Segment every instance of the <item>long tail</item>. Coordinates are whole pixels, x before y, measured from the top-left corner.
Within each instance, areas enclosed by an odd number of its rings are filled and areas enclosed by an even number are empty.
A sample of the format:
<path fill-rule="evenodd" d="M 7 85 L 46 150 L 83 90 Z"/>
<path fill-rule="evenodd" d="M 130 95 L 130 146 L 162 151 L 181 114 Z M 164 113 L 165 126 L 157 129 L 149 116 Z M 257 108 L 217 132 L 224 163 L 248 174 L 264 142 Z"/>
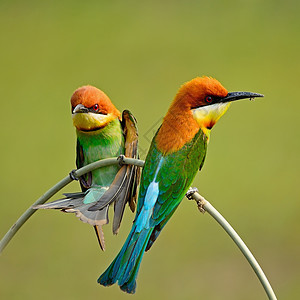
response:
<path fill-rule="evenodd" d="M 136 230 L 136 226 L 134 225 L 126 241 L 118 255 L 104 273 L 99 277 L 98 282 L 99 283 L 104 286 L 109 286 L 116 283 L 117 281 L 121 289 L 126 292 L 131 294 L 135 293 L 136 283 L 136 279 L 141 261 L 153 229 L 154 228 L 144 229 L 138 233 Z"/>
<path fill-rule="evenodd" d="M 84 193 L 68 193 L 64 194 L 66 198 L 58 200 L 44 204 L 35 206 L 32 208 L 37 209 L 58 209 L 64 212 L 71 213 L 75 213 L 80 220 L 93 226 L 100 225 L 100 226 L 108 223 L 108 205 L 103 207 L 101 210 L 95 211 L 89 211 L 89 207 L 103 195 L 103 191 L 99 189 L 91 189 Z M 92 199 L 93 201 L 89 200 Z"/>
<path fill-rule="evenodd" d="M 74 213 L 80 220 L 93 226 L 94 226 L 95 232 L 96 233 L 100 248 L 104 251 L 105 249 L 105 243 L 103 231 L 101 226 L 108 223 L 108 215 L 109 203 L 100 210 L 94 211 L 89 211 L 89 207 L 94 203 L 85 203 L 85 200 L 89 197 L 95 198 L 97 201 L 103 193 L 103 192 L 97 190 L 93 191 L 92 189 L 87 193 L 72 193 L 64 194 L 66 198 L 40 205 L 34 206 L 33 209 L 58 209 L 64 212 L 69 213 Z"/>

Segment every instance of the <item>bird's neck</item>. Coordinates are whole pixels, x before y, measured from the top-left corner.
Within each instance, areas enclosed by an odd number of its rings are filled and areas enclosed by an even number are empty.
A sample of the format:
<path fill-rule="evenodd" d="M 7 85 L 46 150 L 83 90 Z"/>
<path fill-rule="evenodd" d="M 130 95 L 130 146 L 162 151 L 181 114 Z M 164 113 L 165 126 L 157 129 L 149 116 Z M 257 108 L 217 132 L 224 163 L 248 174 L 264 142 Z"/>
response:
<path fill-rule="evenodd" d="M 185 144 L 189 142 L 193 139 L 195 135 L 201 128 L 194 118 L 192 112 L 188 107 L 186 108 L 180 107 L 177 105 L 172 105 L 169 110 L 164 119 L 162 125 L 159 130 L 155 139 L 158 148 L 161 152 L 165 154 L 169 154 L 177 151 L 181 149 Z"/>

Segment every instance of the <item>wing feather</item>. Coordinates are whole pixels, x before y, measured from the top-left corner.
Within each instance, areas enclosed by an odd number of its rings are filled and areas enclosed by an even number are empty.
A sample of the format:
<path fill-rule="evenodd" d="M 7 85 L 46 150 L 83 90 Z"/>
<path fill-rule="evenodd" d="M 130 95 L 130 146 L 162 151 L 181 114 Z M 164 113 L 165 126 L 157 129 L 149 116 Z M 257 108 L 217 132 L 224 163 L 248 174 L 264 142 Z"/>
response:
<path fill-rule="evenodd" d="M 178 151 L 170 154 L 164 155 L 158 150 L 154 139 L 148 154 L 142 174 L 142 180 L 140 186 L 140 192 L 137 210 L 137 216 L 143 207 L 147 188 L 152 181 L 154 180 L 159 183 L 159 194 L 155 203 L 150 221 L 150 226 L 155 228 L 154 229 L 146 249 L 149 249 L 158 236 L 161 230 L 165 225 L 175 211 L 185 194 L 200 167 L 203 163 L 206 153 L 207 139 L 203 132 L 199 130 L 194 139 Z M 163 156 L 163 163 L 159 165 L 159 164 Z"/>
<path fill-rule="evenodd" d="M 132 211 L 135 210 L 137 194 L 137 189 L 140 179 L 140 172 L 139 167 L 131 165 L 124 165 L 118 172 L 114 180 L 107 191 L 105 193 L 96 203 L 89 208 L 90 211 L 101 210 L 106 206 L 114 202 L 114 210 L 113 233 L 115 234 L 118 232 L 123 215 L 126 203 L 128 203 Z M 122 121 L 121 123 L 125 139 L 125 157 L 138 158 L 138 132 L 135 118 L 128 110 L 124 110 L 122 116 Z"/>

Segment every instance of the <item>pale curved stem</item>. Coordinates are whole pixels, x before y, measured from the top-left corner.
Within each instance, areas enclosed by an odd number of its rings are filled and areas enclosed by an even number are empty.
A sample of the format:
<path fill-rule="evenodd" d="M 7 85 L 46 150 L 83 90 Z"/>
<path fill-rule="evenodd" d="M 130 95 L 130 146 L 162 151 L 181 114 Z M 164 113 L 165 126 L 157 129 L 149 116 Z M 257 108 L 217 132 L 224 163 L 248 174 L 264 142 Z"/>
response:
<path fill-rule="evenodd" d="M 241 251 L 249 263 L 256 274 L 270 300 L 277 300 L 276 296 L 268 280 L 260 266 L 251 252 L 237 233 L 221 214 L 202 196 L 199 193 L 195 192 L 188 198 L 193 198 L 197 203 L 200 212 L 207 211 L 222 227 L 228 234 L 232 239 Z"/>
<path fill-rule="evenodd" d="M 270 300 L 275 300 L 277 299 L 267 278 L 256 260 L 248 248 L 232 227 L 218 211 L 203 197 L 198 192 L 194 192 L 188 196 L 196 201 L 201 212 L 206 211 L 219 223 L 232 239 L 244 255 L 258 277 Z M 4 236 L 0 242 L 0 254 L 16 233 L 21 227 L 37 210 L 31 208 L 32 207 L 44 203 L 74 179 L 69 175 L 68 175 L 51 188 L 35 202 L 32 206 L 25 211 Z M 95 169 L 102 167 L 119 163 L 118 157 L 115 158 L 103 159 L 76 170 L 71 174 L 75 177 L 79 177 Z M 144 161 L 130 158 L 123 158 L 122 161 L 125 164 L 130 164 L 142 167 L 144 166 Z"/>
<path fill-rule="evenodd" d="M 24 212 L 21 216 L 12 226 L 5 235 L 0 242 L 0 254 L 7 245 L 17 232 L 23 225 L 37 210 L 31 208 L 34 206 L 45 203 L 48 200 L 59 191 L 67 185 L 73 181 L 69 174 L 68 176 L 64 178 L 51 188 L 44 194 L 30 207 Z M 115 158 L 110 158 L 97 161 L 81 168 L 73 172 L 73 176 L 79 177 L 95 169 L 106 166 L 111 165 L 117 164 L 120 162 L 116 156 Z M 125 164 L 132 164 L 141 167 L 144 165 L 144 161 L 130 158 L 123 157 L 122 162 Z"/>

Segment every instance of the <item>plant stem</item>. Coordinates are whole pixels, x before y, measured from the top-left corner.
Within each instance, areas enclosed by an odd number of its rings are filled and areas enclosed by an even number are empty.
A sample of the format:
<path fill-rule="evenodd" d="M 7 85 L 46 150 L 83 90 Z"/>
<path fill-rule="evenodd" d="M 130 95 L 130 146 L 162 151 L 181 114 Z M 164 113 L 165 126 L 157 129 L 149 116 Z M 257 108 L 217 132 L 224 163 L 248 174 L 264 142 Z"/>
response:
<path fill-rule="evenodd" d="M 244 255 L 250 264 L 260 281 L 270 300 L 277 300 L 276 296 L 269 282 L 260 266 L 248 248 L 236 232 L 220 213 L 203 197 L 198 192 L 194 192 L 188 197 L 193 199 L 197 202 L 199 210 L 202 212 L 206 211 L 219 223 L 232 239 Z M 21 227 L 36 211 L 32 206 L 43 204 L 54 195 L 73 180 L 72 176 L 70 174 L 64 178 L 51 188 L 43 195 L 29 208 L 21 216 L 8 231 L 0 242 L 0 254 L 16 233 Z M 77 178 L 95 169 L 102 167 L 119 163 L 118 158 L 110 158 L 97 161 L 72 172 L 72 175 Z M 129 158 L 123 158 L 122 161 L 125 164 L 130 164 L 143 167 L 145 161 Z"/>
<path fill-rule="evenodd" d="M 260 266 L 251 252 L 237 233 L 221 214 L 203 197 L 198 193 L 194 192 L 191 196 L 197 203 L 200 212 L 203 212 L 203 208 L 206 211 L 219 223 L 232 239 L 244 255 L 259 279 L 267 295 L 270 300 L 277 300 L 276 296 L 268 280 Z"/>
<path fill-rule="evenodd" d="M 69 175 L 64 178 L 51 188 L 44 194 L 30 207 L 24 212 L 21 216 L 12 226 L 5 235 L 0 242 L 0 253 L 1 253 L 16 233 L 24 224 L 37 210 L 32 208 L 34 206 L 45 203 L 48 200 L 59 191 L 74 180 Z M 118 158 L 109 158 L 107 159 L 100 160 L 85 166 L 73 172 L 74 177 L 79 177 L 89 172 L 98 168 L 119 163 Z M 123 162 L 125 164 L 132 164 L 141 167 L 145 164 L 142 160 L 133 159 L 124 157 Z"/>

